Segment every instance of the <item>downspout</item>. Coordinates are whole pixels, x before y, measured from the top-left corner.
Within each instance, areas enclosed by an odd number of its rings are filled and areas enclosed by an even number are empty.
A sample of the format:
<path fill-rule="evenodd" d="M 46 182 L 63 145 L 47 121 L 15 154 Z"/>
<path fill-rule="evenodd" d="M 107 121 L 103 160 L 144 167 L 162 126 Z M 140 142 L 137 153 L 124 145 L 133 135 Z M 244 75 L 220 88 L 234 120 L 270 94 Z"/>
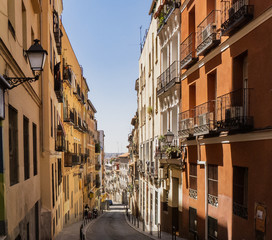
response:
<path fill-rule="evenodd" d="M 205 169 L 205 240 L 208 240 L 208 169 L 207 162 L 205 161 L 201 161 L 201 156 L 200 145 L 199 141 L 198 136 L 196 136 L 197 148 L 197 164 L 200 165 L 204 165 Z"/>

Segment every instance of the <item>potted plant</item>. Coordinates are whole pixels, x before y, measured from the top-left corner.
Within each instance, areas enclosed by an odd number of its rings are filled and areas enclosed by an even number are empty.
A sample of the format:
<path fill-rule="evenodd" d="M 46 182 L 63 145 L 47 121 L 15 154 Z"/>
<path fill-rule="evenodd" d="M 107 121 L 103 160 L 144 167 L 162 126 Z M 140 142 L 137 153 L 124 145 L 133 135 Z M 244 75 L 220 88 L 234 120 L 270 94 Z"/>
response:
<path fill-rule="evenodd" d="M 151 115 L 153 110 L 152 106 L 148 106 L 147 111 L 148 114 Z"/>
<path fill-rule="evenodd" d="M 168 157 L 172 159 L 173 158 L 178 158 L 180 156 L 181 152 L 181 150 L 176 146 L 167 146 L 165 150 L 165 154 L 166 153 Z"/>

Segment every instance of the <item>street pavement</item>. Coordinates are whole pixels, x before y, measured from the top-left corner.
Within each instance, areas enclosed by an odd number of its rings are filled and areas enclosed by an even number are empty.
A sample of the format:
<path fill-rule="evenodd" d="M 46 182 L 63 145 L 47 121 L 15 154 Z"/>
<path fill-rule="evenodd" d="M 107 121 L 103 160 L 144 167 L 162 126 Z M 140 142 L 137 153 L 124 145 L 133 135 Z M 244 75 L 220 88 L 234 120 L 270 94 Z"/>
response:
<path fill-rule="evenodd" d="M 94 221 L 90 222 L 86 229 L 86 240 L 146 240 L 151 238 L 137 231 L 130 226 L 128 224 L 125 218 L 125 206 L 121 205 L 112 205 L 108 211 L 104 211 L 104 213 L 101 217 Z"/>

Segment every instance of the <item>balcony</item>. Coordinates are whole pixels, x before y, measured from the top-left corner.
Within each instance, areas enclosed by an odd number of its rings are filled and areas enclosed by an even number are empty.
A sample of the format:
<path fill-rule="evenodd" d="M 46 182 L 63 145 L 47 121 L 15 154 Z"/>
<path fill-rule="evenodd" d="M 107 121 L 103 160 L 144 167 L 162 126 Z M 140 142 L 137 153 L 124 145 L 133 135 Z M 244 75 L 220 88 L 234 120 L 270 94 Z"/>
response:
<path fill-rule="evenodd" d="M 157 162 L 151 162 L 151 175 L 154 177 L 158 177 L 158 169 Z"/>
<path fill-rule="evenodd" d="M 195 45 L 195 34 L 193 31 L 181 44 L 181 59 L 180 68 L 183 69 L 187 69 L 191 67 L 194 63 L 198 61 L 198 57 L 196 56 Z"/>
<path fill-rule="evenodd" d="M 59 103 L 63 103 L 63 83 L 60 77 L 61 76 L 60 71 L 60 63 L 57 63 L 54 67 L 54 90 Z"/>
<path fill-rule="evenodd" d="M 213 129 L 214 131 L 215 113 L 214 115 L 215 107 L 215 101 L 209 101 L 207 102 L 202 104 L 195 107 L 194 112 L 194 136 L 209 134 Z"/>
<path fill-rule="evenodd" d="M 64 66 L 63 69 L 63 81 L 67 82 L 69 85 L 70 87 L 72 83 L 72 71 L 70 67 L 68 66 Z"/>
<path fill-rule="evenodd" d="M 218 131 L 227 130 L 250 130 L 253 126 L 253 118 L 250 114 L 250 93 L 252 89 L 244 88 L 236 90 L 224 95 L 217 98 L 216 119 L 216 126 Z"/>
<path fill-rule="evenodd" d="M 83 128 L 83 131 L 87 133 L 88 131 L 88 125 L 84 119 L 82 124 Z"/>
<path fill-rule="evenodd" d="M 101 165 L 99 164 L 95 164 L 95 170 L 98 171 L 101 169 Z"/>
<path fill-rule="evenodd" d="M 65 135 L 62 125 L 58 125 L 57 129 L 56 130 L 57 135 L 56 133 L 55 145 L 55 151 L 64 152 L 65 150 Z"/>
<path fill-rule="evenodd" d="M 73 166 L 72 157 L 72 153 L 68 152 L 65 152 L 64 155 L 64 166 L 67 167 L 72 167 Z"/>
<path fill-rule="evenodd" d="M 181 113 L 180 112 L 179 119 L 179 136 L 185 138 L 186 138 L 192 135 L 194 131 L 194 112 L 191 108 L 190 110 L 185 111 Z"/>
<path fill-rule="evenodd" d="M 181 4 L 180 1 L 181 0 L 168 0 L 161 10 L 158 16 L 157 34 L 159 34 L 161 30 L 162 30 L 164 26 L 167 22 L 170 17 L 175 10 L 175 9 L 179 8 Z"/>
<path fill-rule="evenodd" d="M 80 165 L 82 161 L 81 160 L 81 156 L 78 154 L 72 154 L 72 164 L 73 166 L 78 165 Z"/>
<path fill-rule="evenodd" d="M 220 26 L 219 22 L 220 18 L 220 11 L 214 10 L 198 25 L 197 30 L 197 46 L 196 53 L 197 51 L 197 56 L 204 55 L 210 50 L 216 46 L 220 43 Z"/>
<path fill-rule="evenodd" d="M 178 61 L 174 61 L 158 78 L 157 93 L 158 97 L 159 96 L 170 89 L 177 84 L 180 84 L 181 81 L 180 80 L 179 72 L 178 67 L 179 69 L 179 63 Z"/>
<path fill-rule="evenodd" d="M 62 43 L 61 39 L 63 35 L 61 30 L 60 27 L 59 22 L 59 18 L 58 11 L 57 13 L 54 9 L 53 16 L 53 29 L 56 45 L 58 54 L 61 55 Z"/>
<path fill-rule="evenodd" d="M 77 86 L 74 92 L 73 92 L 76 97 L 77 97 L 78 101 L 82 101 L 81 96 L 81 90 L 79 85 L 77 83 Z"/>
<path fill-rule="evenodd" d="M 64 122 L 68 123 L 72 125 L 76 124 L 75 123 L 75 115 L 73 110 L 72 110 L 68 107 L 64 107 L 63 110 L 64 118 Z"/>
<path fill-rule="evenodd" d="M 226 0 L 221 2 L 222 6 L 221 5 L 222 13 L 222 18 L 221 31 L 223 36 L 229 36 L 238 30 L 246 24 L 251 20 L 253 19 L 254 11 L 254 6 L 249 4 L 250 0 L 242 0 L 230 1 Z"/>
<path fill-rule="evenodd" d="M 86 99 L 83 93 L 81 95 L 81 100 L 84 105 L 86 103 Z"/>

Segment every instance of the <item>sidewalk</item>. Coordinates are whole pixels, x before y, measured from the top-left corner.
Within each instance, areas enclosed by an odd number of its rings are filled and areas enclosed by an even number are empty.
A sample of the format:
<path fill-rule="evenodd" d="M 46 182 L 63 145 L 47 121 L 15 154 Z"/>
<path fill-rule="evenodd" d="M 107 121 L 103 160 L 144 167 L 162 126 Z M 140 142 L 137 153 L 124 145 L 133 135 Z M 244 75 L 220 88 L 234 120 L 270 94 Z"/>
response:
<path fill-rule="evenodd" d="M 152 235 L 151 236 L 150 231 L 145 230 L 144 232 L 143 229 L 143 222 L 141 221 L 139 221 L 139 226 L 138 228 L 138 223 L 136 222 L 132 224 L 132 221 L 131 214 L 129 214 L 130 216 L 129 220 L 127 216 L 125 213 L 125 217 L 128 224 L 137 231 L 151 238 L 156 240 L 160 239 L 165 240 L 186 240 L 186 239 L 176 236 L 176 238 L 170 234 L 165 232 L 161 232 L 161 236 L 159 239 L 158 234 L 158 232 L 156 231 L 152 231 Z"/>
<path fill-rule="evenodd" d="M 89 220 L 85 220 L 85 223 L 83 220 L 72 224 L 64 227 L 60 233 L 56 236 L 55 240 L 68 240 L 66 239 L 73 240 L 80 240 L 80 228 L 83 223 L 83 236 L 86 236 L 86 232 L 88 227 L 93 224 L 96 220 L 100 218 L 103 214 L 100 213 L 98 217 L 95 219 Z M 86 237 L 85 238 L 86 240 Z"/>

